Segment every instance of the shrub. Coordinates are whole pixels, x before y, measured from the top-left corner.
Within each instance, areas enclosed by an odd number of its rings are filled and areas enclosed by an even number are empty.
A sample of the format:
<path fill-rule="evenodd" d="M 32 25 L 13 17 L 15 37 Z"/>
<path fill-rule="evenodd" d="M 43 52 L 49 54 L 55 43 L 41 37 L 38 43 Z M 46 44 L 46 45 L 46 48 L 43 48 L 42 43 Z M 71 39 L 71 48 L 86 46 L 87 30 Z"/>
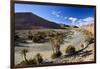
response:
<path fill-rule="evenodd" d="M 53 53 L 51 56 L 52 59 L 54 59 L 59 57 L 63 54 L 59 51 L 58 53 Z"/>
<path fill-rule="evenodd" d="M 38 35 L 34 35 L 32 39 L 33 42 L 38 42 L 39 40 L 39 36 Z"/>
<path fill-rule="evenodd" d="M 18 40 L 20 37 L 18 35 L 13 36 L 16 38 L 13 39 Z"/>
<path fill-rule="evenodd" d="M 32 40 L 33 36 L 31 31 L 28 31 L 28 39 Z"/>
<path fill-rule="evenodd" d="M 43 62 L 43 59 L 40 53 L 37 53 L 36 57 L 37 65 L 39 62 L 39 64 Z"/>
<path fill-rule="evenodd" d="M 76 50 L 74 46 L 70 45 L 66 48 L 65 53 L 71 54 L 75 53 Z"/>
<path fill-rule="evenodd" d="M 23 49 L 21 52 L 21 53 L 24 57 L 25 60 L 28 64 L 28 61 L 26 57 L 26 53 L 27 54 L 29 50 L 27 49 Z"/>
<path fill-rule="evenodd" d="M 36 64 L 36 59 L 34 57 L 33 59 L 29 59 L 28 62 L 28 63 L 25 61 L 23 61 L 16 65 L 16 67 L 25 66 L 29 65 Z"/>
<path fill-rule="evenodd" d="M 28 62 L 28 64 L 36 64 L 36 59 L 34 57 L 33 59 L 29 59 Z"/>
<path fill-rule="evenodd" d="M 29 34 L 28 39 L 32 40 L 33 36 L 34 35 L 30 35 Z"/>
<path fill-rule="evenodd" d="M 44 32 L 38 32 L 34 34 L 33 35 L 32 40 L 34 41 L 32 42 L 36 42 L 39 43 L 37 42 L 42 43 L 40 42 L 45 42 L 45 40 L 46 36 Z"/>

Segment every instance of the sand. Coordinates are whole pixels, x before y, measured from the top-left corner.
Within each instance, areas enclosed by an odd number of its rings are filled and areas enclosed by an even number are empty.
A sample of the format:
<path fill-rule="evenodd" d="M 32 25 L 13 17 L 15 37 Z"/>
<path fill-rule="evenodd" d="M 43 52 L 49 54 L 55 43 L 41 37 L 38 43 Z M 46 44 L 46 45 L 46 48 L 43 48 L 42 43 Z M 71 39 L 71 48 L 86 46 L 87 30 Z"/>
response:
<path fill-rule="evenodd" d="M 27 39 L 28 43 L 22 43 L 18 44 L 21 46 L 15 46 L 15 65 L 20 63 L 20 62 L 24 60 L 23 56 L 21 54 L 21 50 L 26 48 L 27 49 L 30 51 L 27 53 L 27 59 L 29 59 L 34 58 L 37 53 L 42 53 L 40 54 L 44 57 L 42 58 L 46 60 L 47 58 L 50 62 L 52 60 L 51 57 L 52 51 L 53 53 L 51 45 L 49 42 L 41 43 L 32 43 L 32 41 L 28 40 Z M 65 48 L 66 49 L 68 45 L 72 45 L 75 46 L 76 49 L 79 50 L 83 48 L 79 46 L 83 43 L 84 43 L 85 38 L 82 32 L 74 31 L 74 36 L 73 34 L 72 38 L 69 39 L 67 38 L 64 39 L 64 44 L 61 44 L 61 48 L 60 49 L 64 56 L 65 52 Z M 77 62 L 78 60 L 78 63 L 80 58 L 80 61 L 87 61 L 94 60 L 94 44 L 92 44 L 84 51 L 88 50 L 92 50 L 92 55 L 91 55 L 87 57 L 76 57 L 78 58 L 73 57 L 65 58 L 61 60 L 67 62 L 65 61 L 69 62 L 68 61 L 72 62 L 70 61 Z M 60 57 L 59 59 L 61 59 Z"/>

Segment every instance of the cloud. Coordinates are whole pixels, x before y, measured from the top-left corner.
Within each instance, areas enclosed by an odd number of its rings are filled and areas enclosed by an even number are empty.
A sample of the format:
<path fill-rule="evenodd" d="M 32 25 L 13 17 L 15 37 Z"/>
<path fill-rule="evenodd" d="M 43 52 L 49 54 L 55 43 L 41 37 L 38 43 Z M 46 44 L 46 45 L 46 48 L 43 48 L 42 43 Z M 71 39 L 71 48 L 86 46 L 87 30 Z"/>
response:
<path fill-rule="evenodd" d="M 85 25 L 89 24 L 94 23 L 94 18 L 92 17 L 86 17 L 88 18 L 80 19 L 79 18 L 76 22 L 78 27 L 79 26 Z"/>
<path fill-rule="evenodd" d="M 64 18 L 62 19 L 67 19 L 67 17 L 62 15 L 62 12 L 60 11 L 52 11 L 51 14 L 57 17 Z"/>
<path fill-rule="evenodd" d="M 50 13 L 53 15 L 57 17 L 58 18 L 64 19 L 67 20 L 69 18 L 66 16 L 62 15 L 62 12 L 60 11 L 54 11 L 54 10 Z"/>
<path fill-rule="evenodd" d="M 92 17 L 88 17 L 82 20 L 88 22 L 94 21 L 94 18 Z"/>
<path fill-rule="evenodd" d="M 51 14 L 57 17 L 61 17 L 60 16 L 61 11 L 52 11 Z"/>
<path fill-rule="evenodd" d="M 74 24 L 77 20 L 77 18 L 71 17 L 67 18 L 73 22 L 70 24 L 74 25 Z"/>
<path fill-rule="evenodd" d="M 81 19 L 73 17 L 68 17 L 70 18 L 66 18 L 71 21 L 71 25 L 82 26 L 82 25 L 86 25 L 92 23 L 94 23 L 94 18 L 92 17 L 88 17 Z"/>

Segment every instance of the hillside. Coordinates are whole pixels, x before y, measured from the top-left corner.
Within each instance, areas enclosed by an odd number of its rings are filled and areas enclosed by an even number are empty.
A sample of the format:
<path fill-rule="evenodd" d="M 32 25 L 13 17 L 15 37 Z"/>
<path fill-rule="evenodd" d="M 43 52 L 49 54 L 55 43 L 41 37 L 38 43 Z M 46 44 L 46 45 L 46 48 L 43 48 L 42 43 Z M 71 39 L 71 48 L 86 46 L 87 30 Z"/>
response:
<path fill-rule="evenodd" d="M 21 12 L 19 13 L 15 13 L 15 29 L 20 29 L 18 30 L 23 29 L 35 29 L 48 28 L 56 29 L 60 28 L 60 25 L 56 23 L 49 21 L 45 19 L 30 12 Z"/>

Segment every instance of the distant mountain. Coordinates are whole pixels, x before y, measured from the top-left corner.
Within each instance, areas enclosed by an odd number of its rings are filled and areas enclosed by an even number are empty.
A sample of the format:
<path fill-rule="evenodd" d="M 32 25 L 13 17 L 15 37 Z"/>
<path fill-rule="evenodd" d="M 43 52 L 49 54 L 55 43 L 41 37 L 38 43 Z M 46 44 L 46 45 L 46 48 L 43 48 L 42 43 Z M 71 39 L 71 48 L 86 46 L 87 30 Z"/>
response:
<path fill-rule="evenodd" d="M 75 28 L 80 28 L 77 26 L 72 26 Z"/>
<path fill-rule="evenodd" d="M 18 30 L 23 29 L 35 29 L 48 28 L 58 29 L 61 28 L 59 24 L 49 21 L 45 19 L 30 12 L 22 12 L 18 13 L 15 13 L 15 29 L 20 29 Z"/>
<path fill-rule="evenodd" d="M 58 24 L 62 27 L 60 28 L 70 27 L 72 26 L 64 24 Z M 73 28 L 79 28 L 79 27 L 74 25 Z"/>

